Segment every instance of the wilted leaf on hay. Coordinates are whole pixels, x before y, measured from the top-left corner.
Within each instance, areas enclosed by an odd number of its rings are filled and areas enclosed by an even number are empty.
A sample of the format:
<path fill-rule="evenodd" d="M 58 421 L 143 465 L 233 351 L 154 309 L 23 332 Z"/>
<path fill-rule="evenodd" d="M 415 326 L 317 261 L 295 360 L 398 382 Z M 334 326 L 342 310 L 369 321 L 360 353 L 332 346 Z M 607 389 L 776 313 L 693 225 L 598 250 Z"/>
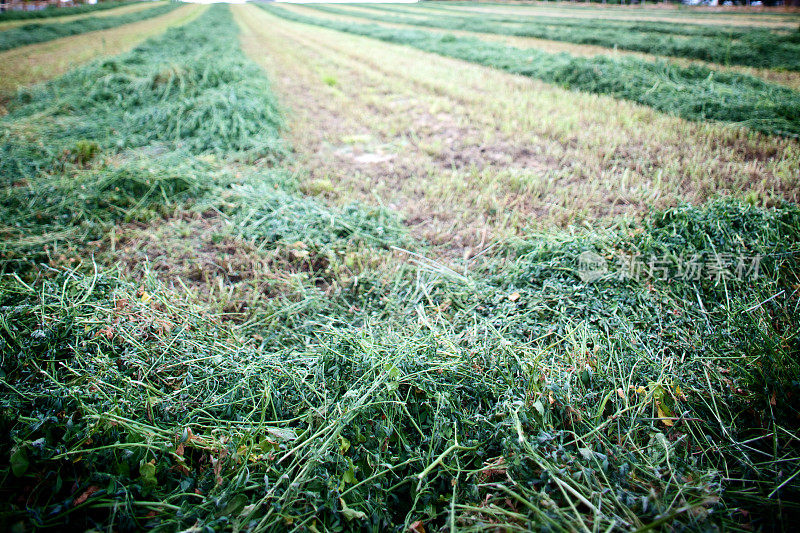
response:
<path fill-rule="evenodd" d="M 348 507 L 342 498 L 340 498 L 340 503 L 342 507 L 342 513 L 349 522 L 355 519 L 363 520 L 366 519 L 366 513 L 352 509 Z"/>
<path fill-rule="evenodd" d="M 584 448 L 579 448 L 579 451 L 582 457 L 587 460 L 590 460 L 594 458 L 594 452 L 589 448 Z"/>
<path fill-rule="evenodd" d="M 280 449 L 280 445 L 276 442 L 267 438 L 263 438 L 259 443 L 258 446 L 263 453 L 267 453 L 278 450 Z"/>
<path fill-rule="evenodd" d="M 673 413 L 665 406 L 659 402 L 657 405 L 658 416 L 659 416 L 661 422 L 670 427 L 674 425 L 674 421 L 672 419 Z"/>
<path fill-rule="evenodd" d="M 24 446 L 19 446 L 13 453 L 11 456 L 10 461 L 12 472 L 16 477 L 20 477 L 25 474 L 29 466 L 29 462 L 26 451 Z"/>
<path fill-rule="evenodd" d="M 356 483 L 355 470 L 355 466 L 352 461 L 353 460 L 348 458 L 348 469 L 343 473 L 340 485 L 340 491 L 348 484 L 352 484 Z"/>
<path fill-rule="evenodd" d="M 285 440 L 293 441 L 297 439 L 297 435 L 295 431 L 290 429 L 280 428 L 267 428 L 267 432 L 272 435 L 280 439 Z"/>

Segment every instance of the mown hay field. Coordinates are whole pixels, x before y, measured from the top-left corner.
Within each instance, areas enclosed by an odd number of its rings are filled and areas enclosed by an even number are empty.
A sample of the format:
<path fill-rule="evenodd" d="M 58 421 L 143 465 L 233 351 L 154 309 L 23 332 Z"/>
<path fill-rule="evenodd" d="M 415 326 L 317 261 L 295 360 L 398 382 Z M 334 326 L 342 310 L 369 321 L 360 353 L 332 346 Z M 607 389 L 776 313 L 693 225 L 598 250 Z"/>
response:
<path fill-rule="evenodd" d="M 7 530 L 212 531 L 789 531 L 800 514 L 800 66 L 800 14 L 792 10 L 444 2 L 342 5 L 247 4 L 206 6 L 126 3 L 0 20 L 0 421 L 0 521 Z"/>

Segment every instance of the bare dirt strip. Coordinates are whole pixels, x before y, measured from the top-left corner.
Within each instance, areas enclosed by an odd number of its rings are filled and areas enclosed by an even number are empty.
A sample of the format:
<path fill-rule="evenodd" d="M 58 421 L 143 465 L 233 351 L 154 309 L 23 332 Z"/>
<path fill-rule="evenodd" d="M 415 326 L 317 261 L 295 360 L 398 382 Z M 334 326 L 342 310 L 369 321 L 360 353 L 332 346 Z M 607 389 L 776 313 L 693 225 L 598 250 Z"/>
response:
<path fill-rule="evenodd" d="M 800 162 L 800 143 L 793 141 L 753 134 L 737 128 L 687 122 L 638 105 L 610 98 L 567 91 L 533 80 L 396 45 L 279 19 L 253 6 L 235 6 L 234 10 L 245 51 L 267 70 L 280 97 L 290 111 L 290 137 L 297 153 L 297 168 L 307 193 L 321 195 L 336 203 L 359 201 L 399 209 L 416 235 L 455 252 L 469 254 L 494 239 L 516 235 L 525 230 L 593 221 L 622 213 L 639 214 L 650 206 L 672 205 L 680 201 L 701 202 L 719 191 L 750 197 L 754 202 L 768 203 L 784 197 L 798 199 L 796 169 Z"/>

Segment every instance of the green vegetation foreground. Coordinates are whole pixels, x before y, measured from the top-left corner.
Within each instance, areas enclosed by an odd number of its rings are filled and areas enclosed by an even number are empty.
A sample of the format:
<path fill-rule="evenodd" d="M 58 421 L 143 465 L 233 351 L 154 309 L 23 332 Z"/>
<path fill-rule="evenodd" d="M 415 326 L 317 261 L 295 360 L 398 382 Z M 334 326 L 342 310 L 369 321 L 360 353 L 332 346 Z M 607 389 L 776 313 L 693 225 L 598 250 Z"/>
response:
<path fill-rule="evenodd" d="M 800 209 L 790 204 L 764 210 L 730 200 L 654 213 L 639 223 L 623 220 L 607 231 L 536 235 L 501 247 L 479 263 L 451 268 L 423 258 L 424 246 L 411 241 L 393 213 L 358 205 L 335 209 L 299 194 L 293 177 L 282 169 L 288 157 L 278 107 L 261 72 L 234 45 L 237 33 L 226 6 L 214 6 L 200 19 L 117 58 L 97 62 L 18 96 L 0 125 L 0 233 L 2 237 L 0 430 L 11 437 L 0 444 L 0 521 L 22 527 L 221 530 L 332 529 L 536 529 L 781 528 L 797 515 L 800 496 L 797 393 L 800 386 L 798 311 Z M 199 282 L 172 291 L 150 274 L 136 279 L 114 269 L 114 233 L 132 222 L 154 226 L 190 212 L 219 223 L 213 239 L 251 247 L 267 263 L 270 276 L 254 284 L 266 295 L 243 308 L 232 322 L 192 295 Z M 228 269 L 220 282 L 233 290 L 247 285 L 252 272 Z M 580 258 L 588 255 L 594 267 L 589 278 Z M 84 265 L 64 268 L 74 258 L 84 258 Z"/>

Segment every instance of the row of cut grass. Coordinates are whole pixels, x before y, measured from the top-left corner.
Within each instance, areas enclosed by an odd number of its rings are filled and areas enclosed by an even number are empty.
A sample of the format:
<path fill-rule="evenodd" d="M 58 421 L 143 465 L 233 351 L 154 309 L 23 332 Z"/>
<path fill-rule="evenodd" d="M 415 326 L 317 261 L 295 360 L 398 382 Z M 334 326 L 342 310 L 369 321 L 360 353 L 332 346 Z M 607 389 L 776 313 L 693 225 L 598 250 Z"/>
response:
<path fill-rule="evenodd" d="M 104 1 L 93 5 L 87 4 L 78 5 L 66 8 L 50 7 L 43 9 L 29 11 L 15 10 L 10 10 L 0 13 L 0 22 L 16 20 L 22 20 L 41 19 L 76 15 L 101 11 L 137 3 L 141 0 L 132 0 L 130 1 Z"/>
<path fill-rule="evenodd" d="M 434 2 L 426 2 L 425 7 L 449 12 L 490 13 L 529 16 L 533 14 L 605 19 L 603 18 L 613 18 L 625 20 L 660 21 L 671 20 L 677 22 L 686 22 L 699 24 L 780 27 L 788 27 L 794 22 L 800 21 L 800 16 L 791 13 L 751 11 L 749 14 L 735 11 L 722 13 L 709 11 L 671 9 L 652 9 L 635 6 L 607 9 L 582 7 L 574 10 L 567 6 L 547 5 L 541 6 L 509 5 L 473 3 L 466 4 L 455 2 L 438 3 Z"/>
<path fill-rule="evenodd" d="M 391 6 L 369 6 L 375 13 L 358 12 L 358 17 L 382 22 L 407 24 L 442 29 L 458 30 L 559 41 L 641 52 L 656 55 L 695 59 L 726 65 L 739 65 L 763 68 L 800 69 L 800 31 L 782 32 L 756 28 L 744 29 L 731 27 L 721 28 L 702 25 L 649 22 L 631 22 L 608 20 L 591 20 L 536 17 L 521 22 L 518 17 L 485 14 L 471 15 L 429 13 L 423 8 L 398 8 Z M 350 11 L 323 5 L 309 6 L 321 11 L 354 14 Z M 421 17 L 402 16 L 414 13 Z"/>
<path fill-rule="evenodd" d="M 433 2 L 424 2 L 418 6 L 435 11 L 464 12 L 476 13 L 483 10 L 491 14 L 512 14 L 526 16 L 540 14 L 550 16 L 585 16 L 632 21 L 643 20 L 686 22 L 697 24 L 712 22 L 722 24 L 753 26 L 764 22 L 789 26 L 800 20 L 800 16 L 797 12 L 773 10 L 723 11 L 689 9 L 671 9 L 660 6 L 653 8 L 638 6 L 616 6 L 556 5 L 552 4 L 539 6 L 503 4 L 490 4 L 479 2 Z"/>
<path fill-rule="evenodd" d="M 564 41 L 557 41 L 527 37 L 521 37 L 492 33 L 481 33 L 462 30 L 451 30 L 432 28 L 423 28 L 408 24 L 379 22 L 382 26 L 411 29 L 421 29 L 435 33 L 450 33 L 457 36 L 472 37 L 491 42 L 501 42 L 522 49 L 534 48 L 549 53 L 558 53 L 565 52 L 571 55 L 583 57 L 604 56 L 616 57 L 623 56 L 630 56 L 651 62 L 662 60 L 681 66 L 696 64 L 718 71 L 739 73 L 756 77 L 768 82 L 791 88 L 795 90 L 800 89 L 800 71 L 749 67 L 737 65 L 723 65 L 692 59 L 660 56 L 627 50 L 615 49 L 594 45 L 576 44 Z M 375 13 L 362 6 L 349 5 L 336 5 L 337 8 L 346 8 L 350 13 L 338 15 L 329 12 L 324 14 L 326 18 L 336 18 L 353 22 L 361 22 L 357 16 L 359 12 Z M 306 4 L 282 4 L 284 8 L 309 14 Z"/>
<path fill-rule="evenodd" d="M 253 6 L 239 9 L 246 52 L 269 71 L 282 73 L 273 79 L 285 102 L 295 110 L 290 127 L 307 189 L 339 203 L 358 198 L 371 203 L 377 195 L 385 205 L 399 206 L 416 234 L 451 249 L 526 230 L 607 218 L 620 213 L 645 213 L 647 206 L 667 207 L 681 201 L 700 203 L 726 192 L 762 205 L 772 205 L 777 198 L 798 200 L 798 155 L 794 140 L 762 136 L 712 123 L 692 123 L 628 102 L 571 91 L 507 73 L 397 45 L 317 27 L 281 20 Z M 356 158 L 362 153 L 377 153 L 390 159 L 384 164 L 361 164 Z"/>
<path fill-rule="evenodd" d="M 162 16 L 101 31 L 88 33 L 12 49 L 0 53 L 0 115 L 5 114 L 5 104 L 16 92 L 19 88 L 52 79 L 74 68 L 97 58 L 123 53 L 149 38 L 161 34 L 169 28 L 184 24 L 194 19 L 204 11 L 206 7 L 196 4 L 187 4 Z M 136 9 L 140 6 L 129 6 Z"/>
<path fill-rule="evenodd" d="M 280 160 L 287 152 L 279 136 L 280 114 L 260 69 L 243 58 L 238 49 L 222 53 L 235 36 L 232 23 L 214 39 L 205 42 L 197 38 L 219 19 L 219 9 L 186 28 L 179 28 L 118 58 L 106 59 L 73 71 L 50 83 L 21 90 L 9 104 L 9 114 L 0 123 L 0 179 L 4 212 L 2 256 L 4 267 L 18 270 L 52 256 L 57 249 L 100 237 L 116 223 L 163 216 L 206 197 L 216 199 L 216 209 L 240 221 L 238 233 L 270 244 L 279 240 L 301 241 L 315 224 L 337 235 L 336 239 L 320 237 L 321 247 L 375 229 L 376 235 L 394 231 L 380 210 L 365 215 L 355 207 L 332 211 L 293 198 L 294 181 L 282 173 L 238 178 L 205 160 L 209 157 L 268 165 Z M 231 197 L 239 199 L 236 210 L 227 208 Z M 281 207 L 293 203 L 294 218 Z"/>
<path fill-rule="evenodd" d="M 701 66 L 681 67 L 664 62 L 649 62 L 631 57 L 613 58 L 603 57 L 581 58 L 563 54 L 551 54 L 531 49 L 520 49 L 507 45 L 451 35 L 438 35 L 419 30 L 396 29 L 308 16 L 271 5 L 260 5 L 265 10 L 286 19 L 366 36 L 492 67 L 516 74 L 532 77 L 570 89 L 609 95 L 643 104 L 691 120 L 713 120 L 731 123 L 766 133 L 793 136 L 800 135 L 800 93 L 747 75 L 720 72 Z"/>
<path fill-rule="evenodd" d="M 582 3 L 550 2 L 546 0 L 542 2 L 514 2 L 516 3 L 457 1 L 446 0 L 426 2 L 426 5 L 441 7 L 452 7 L 457 9 L 462 7 L 479 8 L 489 8 L 517 12 L 521 11 L 526 12 L 539 8 L 543 10 L 555 10 L 566 13 L 598 13 L 626 15 L 644 13 L 657 15 L 661 17 L 681 17 L 710 18 L 715 19 L 729 17 L 748 19 L 760 19 L 797 20 L 800 16 L 796 11 L 786 10 L 741 10 L 736 8 L 730 9 L 706 9 L 680 5 L 660 5 L 656 6 L 638 5 L 622 5 L 616 4 L 599 5 L 595 3 Z"/>
<path fill-rule="evenodd" d="M 416 5 L 364 4 L 363 9 L 379 13 L 397 13 L 425 17 L 446 15 L 449 20 L 455 19 L 464 22 L 476 20 L 514 25 L 539 25 L 565 27 L 580 29 L 589 27 L 602 29 L 625 30 L 643 33 L 652 33 L 679 36 L 697 36 L 738 39 L 755 30 L 766 31 L 771 35 L 784 35 L 788 42 L 797 42 L 798 38 L 786 31 L 770 31 L 759 28 L 740 25 L 719 25 L 711 26 L 697 23 L 665 21 L 640 21 L 621 18 L 607 18 L 591 20 L 570 17 L 568 13 L 562 16 L 544 15 L 531 11 L 526 15 L 515 14 L 511 16 L 500 13 L 481 13 L 461 10 L 434 5 L 422 4 Z M 784 30 L 795 30 L 796 28 L 786 26 Z M 347 7 L 356 7 L 351 4 Z"/>
<path fill-rule="evenodd" d="M 166 14 L 179 7 L 178 3 L 172 2 L 163 5 L 159 5 L 151 8 L 113 16 L 81 18 L 70 22 L 41 24 L 29 24 L 0 32 L 0 51 L 3 51 L 27 45 L 44 42 L 79 34 L 107 29 L 148 19 Z"/>
<path fill-rule="evenodd" d="M 123 5 L 107 10 L 102 10 L 96 13 L 91 12 L 74 15 L 65 15 L 54 20 L 46 18 L 42 19 L 24 20 L 0 21 L 0 32 L 15 28 L 22 26 L 33 26 L 38 24 L 59 23 L 70 22 L 81 19 L 95 17 L 109 17 L 147 9 L 165 2 L 161 0 L 145 2 L 139 1 Z"/>

